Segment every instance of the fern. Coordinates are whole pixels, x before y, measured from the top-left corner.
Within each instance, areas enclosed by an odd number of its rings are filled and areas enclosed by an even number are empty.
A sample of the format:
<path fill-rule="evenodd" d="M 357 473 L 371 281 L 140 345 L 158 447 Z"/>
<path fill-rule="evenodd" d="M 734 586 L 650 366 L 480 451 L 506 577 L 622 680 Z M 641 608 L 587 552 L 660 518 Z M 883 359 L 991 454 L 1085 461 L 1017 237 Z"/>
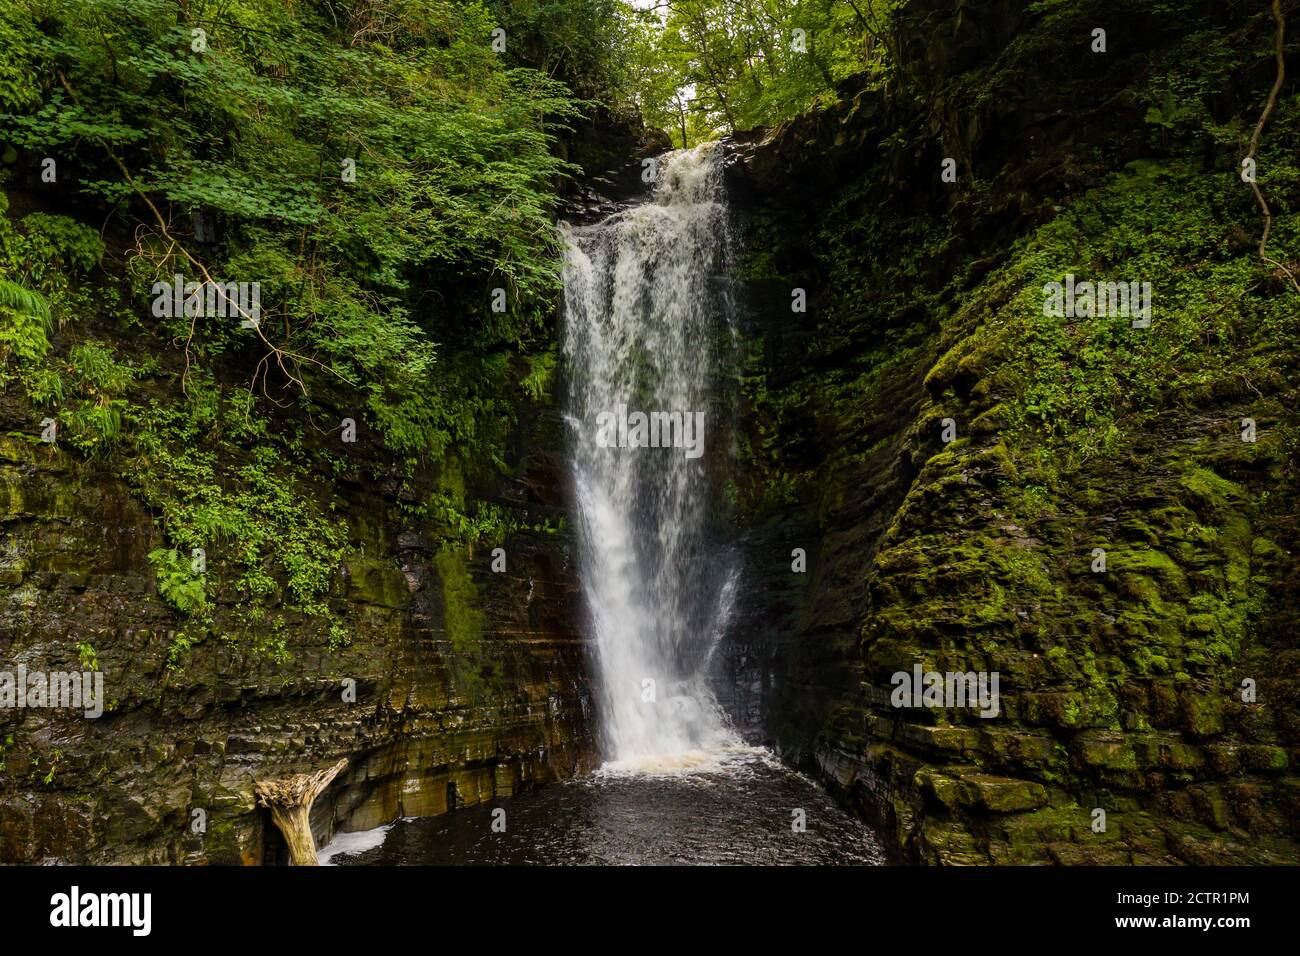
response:
<path fill-rule="evenodd" d="M 194 570 L 189 561 L 173 549 L 159 548 L 149 552 L 148 559 L 154 566 L 160 594 L 168 604 L 187 615 L 203 610 L 207 606 L 204 575 Z"/>
<path fill-rule="evenodd" d="M 45 325 L 47 332 L 52 331 L 53 323 L 50 306 L 42 295 L 8 280 L 0 279 L 0 307 L 8 308 L 14 311 L 39 318 Z"/>

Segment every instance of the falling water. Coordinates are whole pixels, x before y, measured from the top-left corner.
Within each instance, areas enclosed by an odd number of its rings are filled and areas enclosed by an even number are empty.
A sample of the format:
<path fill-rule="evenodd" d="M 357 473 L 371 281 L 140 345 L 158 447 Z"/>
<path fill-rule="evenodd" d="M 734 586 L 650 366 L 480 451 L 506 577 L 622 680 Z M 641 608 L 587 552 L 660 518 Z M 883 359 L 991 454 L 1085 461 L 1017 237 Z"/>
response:
<path fill-rule="evenodd" d="M 715 526 L 735 397 L 733 316 L 725 278 L 729 272 L 728 219 L 716 153 L 704 148 L 665 156 L 653 200 L 591 226 L 566 228 L 565 337 L 580 570 L 594 630 L 606 763 L 600 772 L 510 797 L 510 831 L 481 838 L 499 811 L 489 802 L 436 817 L 403 820 L 370 834 L 341 836 L 320 854 L 325 863 L 435 864 L 881 863 L 884 856 L 874 835 L 805 777 L 788 769 L 767 748 L 746 746 L 732 730 L 709 688 L 709 671 L 737 591 L 738 569 Z M 703 454 L 694 458 L 675 447 L 604 447 L 598 440 L 599 416 L 617 413 L 620 405 L 632 412 L 705 412 Z M 791 827 L 790 807 L 816 822 L 804 832 Z"/>
<path fill-rule="evenodd" d="M 573 473 L 580 538 L 580 569 L 595 637 L 605 748 L 613 766 L 660 769 L 697 764 L 738 743 L 708 686 L 707 669 L 728 614 L 737 574 L 727 553 L 710 532 L 717 492 L 710 465 L 726 458 L 718 442 L 728 441 L 726 383 L 734 331 L 725 281 L 730 255 L 728 217 L 717 151 L 709 146 L 662 156 L 653 199 L 592 226 L 565 228 L 565 350 L 570 383 L 569 420 L 573 434 Z M 679 413 L 684 424 L 703 412 L 704 428 L 700 447 L 645 447 L 608 447 L 599 424 L 636 413 Z"/>

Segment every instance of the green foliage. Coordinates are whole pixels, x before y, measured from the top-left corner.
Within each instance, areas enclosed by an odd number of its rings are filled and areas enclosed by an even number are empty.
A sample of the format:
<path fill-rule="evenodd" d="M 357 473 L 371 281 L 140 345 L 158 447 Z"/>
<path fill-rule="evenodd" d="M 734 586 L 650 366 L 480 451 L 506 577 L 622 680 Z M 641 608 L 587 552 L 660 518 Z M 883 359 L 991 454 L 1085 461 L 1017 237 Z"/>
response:
<path fill-rule="evenodd" d="M 0 8 L 0 109 L 26 109 L 39 102 L 40 94 L 36 73 L 31 64 L 30 52 L 39 40 L 39 32 L 36 24 L 26 10 L 20 10 L 17 4 L 7 4 Z M 13 158 L 6 158 L 4 162 L 12 162 Z"/>
<path fill-rule="evenodd" d="M 183 631 L 177 633 L 169 647 L 166 665 L 168 671 L 179 670 L 182 666 L 181 661 L 192 647 L 194 643 L 193 639 Z"/>
<path fill-rule="evenodd" d="M 162 0 L 56 0 L 7 12 L 4 28 L 24 39 L 0 64 L 0 74 L 37 78 L 36 89 L 8 98 L 2 138 L 22 149 L 55 155 L 86 170 L 74 186 L 86 196 L 139 204 L 146 196 L 172 224 L 168 235 L 141 231 L 132 273 L 141 307 L 152 282 L 178 272 L 195 279 L 195 267 L 177 253 L 177 241 L 204 260 L 215 279 L 260 283 L 264 339 L 231 321 L 163 318 L 161 331 L 195 357 L 211 360 L 234 349 L 265 352 L 253 375 L 309 390 L 323 381 L 355 387 L 390 446 L 405 454 L 435 454 L 477 408 L 465 408 L 467 396 L 441 385 L 434 340 L 452 340 L 474 348 L 521 347 L 554 299 L 558 273 L 557 244 L 550 220 L 556 179 L 568 168 L 550 149 L 557 125 L 576 117 L 577 105 L 564 86 L 537 70 L 511 65 L 488 45 L 496 19 L 482 4 L 434 0 L 356 7 L 344 15 L 324 1 L 293 6 L 261 0 L 219 9 L 209 2 L 181 6 Z M 220 227 L 220 244 L 201 250 L 187 227 L 197 210 Z M 40 357 L 38 330 L 23 327 L 10 333 L 9 351 Z M 52 228 L 58 216 L 41 229 L 68 268 L 87 266 Z M 502 317 L 485 308 L 493 287 L 507 289 L 512 308 Z M 576 63 L 578 43 L 566 41 L 555 55 Z M 205 45 L 196 50 L 193 30 L 204 30 Z"/>
<path fill-rule="evenodd" d="M 1261 287 L 1259 266 L 1245 247 L 1230 255 L 1231 225 L 1249 211 L 1249 193 L 1232 197 L 1218 177 L 1201 175 L 1192 165 L 1175 164 L 1136 168 L 1118 176 L 1032 236 L 999 280 L 1016 290 L 1008 304 L 962 348 L 980 368 L 995 368 L 1000 356 L 1016 356 L 1015 372 L 1001 376 L 1014 399 L 1005 409 L 1009 434 L 1036 447 L 1044 460 L 1059 455 L 1063 445 L 1082 457 L 1118 448 L 1121 430 L 1145 427 L 1149 417 L 1166 407 L 1212 393 L 1215 382 L 1225 377 L 1266 380 L 1298 331 L 1293 308 Z M 1153 290 L 1152 328 L 1136 329 L 1122 316 L 1059 320 L 1042 315 L 1044 283 L 1061 280 L 1068 271 L 1083 279 L 1150 282 Z M 1294 240 L 1296 222 L 1284 219 L 1278 226 L 1279 244 Z"/>
<path fill-rule="evenodd" d="M 337 575 L 347 539 L 345 523 L 327 516 L 324 507 L 305 492 L 306 468 L 296 444 L 269 434 L 265 420 L 251 416 L 233 399 L 223 397 L 215 386 L 199 386 L 186 406 L 153 404 L 141 412 L 133 479 L 146 501 L 159 511 L 166 535 L 183 553 L 166 549 L 151 554 L 165 599 L 187 614 L 202 610 L 205 603 L 205 576 L 192 571 L 187 553 L 203 548 L 209 573 L 216 569 L 240 596 L 249 623 L 264 620 L 269 607 L 286 603 L 289 608 L 331 624 L 337 621 L 326 600 Z"/>
<path fill-rule="evenodd" d="M 612 95 L 627 86 L 613 38 L 622 28 L 620 0 L 491 3 L 432 0 L 340 6 L 328 0 L 173 3 L 169 0 L 21 0 L 0 10 L 0 178 L 43 155 L 57 158 L 62 201 L 96 211 L 93 226 L 44 210 L 13 219 L 0 194 L 0 390 L 14 385 L 31 405 L 58 418 L 60 447 L 112 460 L 142 501 L 157 514 L 166 543 L 149 554 L 163 599 L 189 620 L 167 666 L 218 626 L 257 637 L 252 650 L 284 661 L 290 636 L 304 625 L 327 630 L 332 647 L 349 641 L 349 626 L 331 606 L 348 544 L 348 526 L 333 513 L 332 491 L 319 480 L 321 420 L 345 414 L 408 475 L 461 450 L 479 478 L 501 469 L 522 367 L 524 396 L 545 399 L 555 354 L 527 355 L 554 308 L 560 261 L 552 217 L 558 186 L 568 171 L 554 137 L 584 106 L 569 89 Z M 258 283 L 262 313 L 259 333 L 223 317 L 157 314 L 155 283 L 202 279 L 203 268 L 217 281 Z M 467 542 L 498 533 L 511 523 L 503 508 L 466 501 L 463 485 L 453 494 L 441 490 L 417 509 L 443 539 Z M 487 308 L 494 288 L 506 289 L 509 307 L 503 315 Z M 491 30 L 508 29 L 507 54 L 491 50 Z M 207 552 L 206 572 L 190 566 L 196 547 Z"/>
<path fill-rule="evenodd" d="M 50 348 L 49 336 L 52 330 L 48 306 L 42 297 L 13 283 L 5 282 L 0 288 L 0 381 L 7 381 L 6 367 L 10 358 L 15 358 L 21 363 L 35 363 L 44 357 Z"/>
<path fill-rule="evenodd" d="M 1222 142 L 1233 140 L 1243 144 L 1249 135 L 1239 117 L 1222 126 L 1215 122 L 1209 105 L 1233 82 L 1232 76 L 1241 66 L 1242 50 L 1234 44 L 1226 42 L 1220 30 L 1189 33 L 1152 72 L 1150 79 L 1140 93 L 1147 106 L 1146 120 L 1153 128 L 1152 141 L 1163 146 L 1196 146 L 1207 134 Z"/>
<path fill-rule="evenodd" d="M 7 280 L 0 280 L 0 307 L 32 316 L 39 319 L 47 332 L 52 331 L 52 319 L 48 302 L 39 294 Z"/>
<path fill-rule="evenodd" d="M 203 575 L 193 572 L 191 560 L 172 549 L 159 548 L 149 552 L 149 561 L 154 565 L 160 594 L 172 606 L 184 614 L 190 615 L 202 611 L 206 605 L 205 583 Z"/>
<path fill-rule="evenodd" d="M 737 130 L 780 123 L 820 103 L 836 99 L 835 83 L 865 70 L 883 78 L 888 60 L 888 25 L 899 0 L 670 0 L 662 20 L 648 11 L 629 31 L 626 51 L 634 73 L 637 103 L 648 121 L 671 132 L 678 145 L 689 145 Z"/>
<path fill-rule="evenodd" d="M 102 453 L 118 442 L 129 407 L 125 394 L 134 382 L 145 370 L 117 359 L 109 347 L 93 340 L 87 340 L 72 346 L 59 381 L 60 421 L 68 426 L 63 433 L 76 447 L 89 454 Z"/>
<path fill-rule="evenodd" d="M 86 642 L 78 642 L 77 647 L 79 660 L 83 668 L 93 671 L 99 671 L 99 664 L 96 652 L 93 646 Z"/>
<path fill-rule="evenodd" d="M 97 264 L 103 252 L 103 243 L 95 232 L 69 218 L 33 212 L 16 224 L 5 215 L 9 205 L 7 197 L 0 193 L 0 389 L 16 379 L 24 382 L 30 399 L 43 406 L 62 397 L 62 385 L 55 370 L 44 364 L 57 323 L 91 307 L 91 296 L 77 286 L 77 280 Z"/>
<path fill-rule="evenodd" d="M 497 26 L 506 31 L 506 54 L 509 60 L 523 66 L 529 66 L 562 81 L 581 96 L 611 102 L 619 101 L 628 94 L 629 74 L 628 45 L 635 20 L 627 0 L 488 0 L 487 6 Z"/>
<path fill-rule="evenodd" d="M 63 749 L 57 747 L 53 749 L 49 766 L 47 771 L 41 778 L 41 782 L 46 786 L 52 786 L 55 779 L 58 766 L 64 755 Z M 33 758 L 33 775 L 39 774 L 39 765 L 36 758 Z"/>
<path fill-rule="evenodd" d="M 521 381 L 521 387 L 533 402 L 541 401 L 551 391 L 556 362 L 556 355 L 553 350 L 530 358 L 529 371 Z"/>

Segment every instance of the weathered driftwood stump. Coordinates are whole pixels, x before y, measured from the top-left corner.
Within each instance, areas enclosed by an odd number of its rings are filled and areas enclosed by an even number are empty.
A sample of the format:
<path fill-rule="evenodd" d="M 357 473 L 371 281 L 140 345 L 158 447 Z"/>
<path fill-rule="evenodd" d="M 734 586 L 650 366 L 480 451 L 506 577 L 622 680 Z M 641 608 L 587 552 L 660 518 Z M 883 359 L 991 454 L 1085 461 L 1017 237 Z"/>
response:
<path fill-rule="evenodd" d="M 288 846 L 292 865 L 299 866 L 317 865 L 317 852 L 309 822 L 312 805 L 319 795 L 349 762 L 344 757 L 331 767 L 308 774 L 297 774 L 280 780 L 256 782 L 254 787 L 260 806 L 270 808 L 272 819 L 283 835 Z"/>

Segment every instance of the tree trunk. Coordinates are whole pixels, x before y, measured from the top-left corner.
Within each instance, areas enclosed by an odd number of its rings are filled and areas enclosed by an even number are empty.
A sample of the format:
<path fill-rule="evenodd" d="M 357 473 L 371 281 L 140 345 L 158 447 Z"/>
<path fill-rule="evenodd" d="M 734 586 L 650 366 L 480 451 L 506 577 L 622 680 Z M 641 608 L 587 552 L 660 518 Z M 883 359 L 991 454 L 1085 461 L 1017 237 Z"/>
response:
<path fill-rule="evenodd" d="M 283 835 L 290 852 L 291 866 L 317 866 L 316 848 L 310 826 L 310 811 L 315 800 L 347 763 L 344 757 L 331 767 L 308 774 L 298 774 L 280 780 L 256 782 L 254 790 L 259 799 L 259 805 L 270 809 L 273 821 Z"/>

